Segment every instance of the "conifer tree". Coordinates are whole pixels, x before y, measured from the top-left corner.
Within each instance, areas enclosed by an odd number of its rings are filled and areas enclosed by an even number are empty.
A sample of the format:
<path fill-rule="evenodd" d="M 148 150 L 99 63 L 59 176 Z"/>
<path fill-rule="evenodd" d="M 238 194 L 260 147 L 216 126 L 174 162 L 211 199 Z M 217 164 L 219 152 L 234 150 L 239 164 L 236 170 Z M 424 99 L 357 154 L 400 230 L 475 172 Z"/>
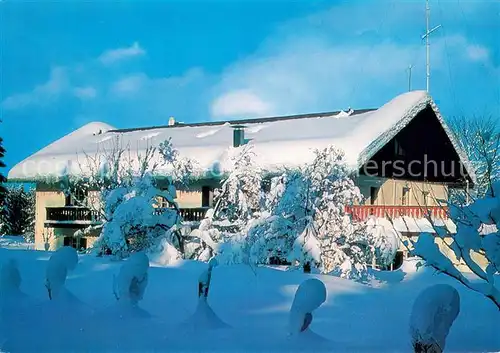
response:
<path fill-rule="evenodd" d="M 6 182 L 6 178 L 3 174 L 1 168 L 5 168 L 5 164 L 3 160 L 5 154 L 5 150 L 3 146 L 3 140 L 0 136 L 0 205 L 3 205 L 6 193 L 6 188 L 2 184 Z"/>

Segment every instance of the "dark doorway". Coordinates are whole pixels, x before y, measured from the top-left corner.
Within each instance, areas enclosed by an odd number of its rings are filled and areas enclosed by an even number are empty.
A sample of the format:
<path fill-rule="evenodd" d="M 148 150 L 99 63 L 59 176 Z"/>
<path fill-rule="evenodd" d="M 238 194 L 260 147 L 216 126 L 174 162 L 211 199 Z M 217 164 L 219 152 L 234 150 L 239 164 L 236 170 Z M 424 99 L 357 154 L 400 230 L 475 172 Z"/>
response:
<path fill-rule="evenodd" d="M 208 186 L 203 186 L 202 189 L 202 207 L 208 207 L 212 206 L 213 192 L 212 188 Z"/>

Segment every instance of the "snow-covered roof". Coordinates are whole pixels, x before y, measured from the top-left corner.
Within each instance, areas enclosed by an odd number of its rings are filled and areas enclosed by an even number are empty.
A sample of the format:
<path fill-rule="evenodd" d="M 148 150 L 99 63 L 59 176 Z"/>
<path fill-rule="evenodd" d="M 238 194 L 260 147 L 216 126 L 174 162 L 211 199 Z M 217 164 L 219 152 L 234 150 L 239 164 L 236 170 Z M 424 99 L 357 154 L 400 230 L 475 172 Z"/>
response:
<path fill-rule="evenodd" d="M 107 124 L 98 122 L 90 123 L 51 144 L 14 166 L 9 173 L 8 178 L 22 180 L 34 180 L 44 177 L 59 177 L 64 171 L 76 174 L 84 172 L 86 156 L 93 156 L 116 147 L 117 140 L 123 146 L 128 146 L 133 160 L 149 146 L 157 146 L 170 137 L 174 146 L 178 149 L 181 157 L 187 157 L 197 161 L 200 169 L 205 172 L 212 170 L 227 170 L 227 162 L 232 150 L 234 125 L 242 123 L 245 127 L 245 137 L 253 145 L 257 163 L 265 170 L 274 171 L 285 167 L 292 168 L 302 165 L 312 159 L 314 149 L 321 149 L 333 144 L 345 151 L 347 162 L 354 168 L 360 167 L 412 120 L 417 114 L 428 106 L 432 107 L 463 162 L 467 162 L 467 157 L 460 149 L 446 125 L 431 97 L 424 91 L 413 91 L 399 95 L 378 109 L 361 111 L 348 114 L 344 112 L 327 114 L 311 114 L 295 117 L 254 119 L 236 122 L 215 122 L 204 124 L 178 124 L 160 127 L 118 130 Z"/>

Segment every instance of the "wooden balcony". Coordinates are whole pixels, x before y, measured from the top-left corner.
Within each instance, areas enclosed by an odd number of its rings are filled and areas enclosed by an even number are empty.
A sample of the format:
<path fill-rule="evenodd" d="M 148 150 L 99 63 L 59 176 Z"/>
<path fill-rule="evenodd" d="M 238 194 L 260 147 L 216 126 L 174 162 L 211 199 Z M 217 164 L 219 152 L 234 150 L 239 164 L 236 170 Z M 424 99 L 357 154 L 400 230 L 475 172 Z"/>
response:
<path fill-rule="evenodd" d="M 71 227 L 80 228 L 96 224 L 100 224 L 98 213 L 90 209 L 84 207 L 68 206 L 63 207 L 46 207 L 46 214 L 45 227 Z"/>
<path fill-rule="evenodd" d="M 396 218 L 404 216 L 415 218 L 425 218 L 429 216 L 433 219 L 448 219 L 448 208 L 445 206 L 398 206 L 376 205 L 356 205 L 354 206 L 347 206 L 346 211 L 354 217 L 352 218 L 359 221 L 363 221 L 372 216 L 384 218 Z"/>

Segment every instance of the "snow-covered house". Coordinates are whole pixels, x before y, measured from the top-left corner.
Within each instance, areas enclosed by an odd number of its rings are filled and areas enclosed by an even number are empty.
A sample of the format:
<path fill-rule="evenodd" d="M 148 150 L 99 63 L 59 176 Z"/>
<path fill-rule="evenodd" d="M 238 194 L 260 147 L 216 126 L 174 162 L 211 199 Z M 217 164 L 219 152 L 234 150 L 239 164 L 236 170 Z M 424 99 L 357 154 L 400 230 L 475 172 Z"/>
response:
<path fill-rule="evenodd" d="M 64 243 L 81 247 L 89 246 L 92 238 L 76 240 L 73 236 L 74 231 L 95 222 L 93 211 L 75 206 L 71 197 L 66 197 L 53 181 L 64 174 L 84 174 L 89 172 L 88 157 L 116 148 L 117 144 L 129 147 L 128 153 L 131 163 L 137 163 L 138 157 L 149 147 L 158 145 L 169 138 L 182 157 L 196 161 L 196 173 L 191 183 L 177 192 L 177 200 L 186 220 L 198 220 L 212 201 L 212 193 L 229 167 L 228 161 L 235 147 L 252 143 L 258 164 L 270 175 L 286 168 L 296 167 L 312 159 L 313 150 L 333 145 L 343 149 L 365 199 L 364 204 L 352 206 L 349 211 L 357 218 L 365 218 L 371 215 L 394 218 L 405 216 L 418 219 L 428 212 L 436 219 L 446 218 L 445 204 L 450 186 L 464 188 L 474 185 L 474 176 L 468 165 L 467 159 L 447 127 L 434 101 L 425 91 L 414 91 L 399 95 L 378 109 L 353 110 L 336 112 L 215 122 L 179 123 L 172 119 L 167 126 L 121 129 L 99 122 L 90 123 L 56 141 L 19 163 L 10 170 L 8 177 L 13 180 L 36 183 L 36 244 L 40 249 L 52 234 L 51 247 L 55 248 Z M 159 167 L 158 174 L 168 174 L 172 171 Z"/>

